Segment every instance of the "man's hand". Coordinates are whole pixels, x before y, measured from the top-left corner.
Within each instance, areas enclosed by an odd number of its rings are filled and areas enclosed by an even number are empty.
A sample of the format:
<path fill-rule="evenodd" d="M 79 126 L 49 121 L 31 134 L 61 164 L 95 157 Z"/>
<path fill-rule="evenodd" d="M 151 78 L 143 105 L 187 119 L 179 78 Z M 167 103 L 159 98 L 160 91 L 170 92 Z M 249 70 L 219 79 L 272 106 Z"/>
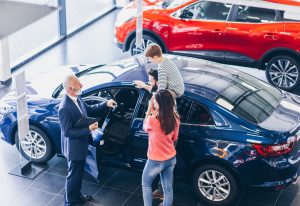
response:
<path fill-rule="evenodd" d="M 107 101 L 107 107 L 114 108 L 118 105 L 117 104 L 113 99 L 111 99 Z"/>
<path fill-rule="evenodd" d="M 89 130 L 92 131 L 98 128 L 98 122 L 96 122 L 90 125 L 89 126 Z"/>
<path fill-rule="evenodd" d="M 135 87 L 140 89 L 145 88 L 148 86 L 142 81 L 138 80 L 134 80 L 133 82 L 136 86 Z"/>

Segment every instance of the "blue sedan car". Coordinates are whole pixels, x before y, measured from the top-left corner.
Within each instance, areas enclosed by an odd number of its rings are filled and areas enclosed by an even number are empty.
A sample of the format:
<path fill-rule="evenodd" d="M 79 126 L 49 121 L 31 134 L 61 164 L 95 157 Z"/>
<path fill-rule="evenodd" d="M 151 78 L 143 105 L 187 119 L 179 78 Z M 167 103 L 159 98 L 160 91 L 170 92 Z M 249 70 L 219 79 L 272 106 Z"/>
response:
<path fill-rule="evenodd" d="M 300 160 L 300 98 L 295 95 L 282 91 L 240 71 L 210 61 L 170 55 L 168 56 L 178 67 L 185 81 L 185 92 L 183 97 L 177 99 L 177 108 L 181 118 L 180 132 L 177 147 L 177 163 L 174 176 L 190 181 L 200 199 L 211 205 L 227 205 L 234 201 L 238 196 L 240 189 L 249 186 L 280 189 L 297 180 Z M 87 104 L 93 104 L 101 102 L 107 99 L 115 99 L 118 104 L 118 108 L 100 116 L 99 125 L 102 125 L 104 145 L 90 145 L 86 166 L 86 171 L 98 179 L 102 164 L 138 170 L 142 170 L 147 159 L 148 134 L 143 131 L 143 122 L 148 101 L 151 96 L 147 91 L 136 89 L 132 82 L 137 79 L 147 81 L 147 69 L 157 67 L 140 56 L 125 59 L 108 65 L 71 67 L 54 71 L 27 83 L 30 132 L 26 138 L 21 141 L 19 149 L 23 156 L 37 163 L 45 163 L 55 154 L 61 154 L 60 127 L 58 117 L 58 108 L 61 97 L 65 92 L 61 84 L 64 73 L 75 72 L 84 86 L 82 97 Z M 17 134 L 16 103 L 11 93 L 2 98 L 0 110 L 0 135 L 2 139 L 10 144 L 19 145 Z"/>

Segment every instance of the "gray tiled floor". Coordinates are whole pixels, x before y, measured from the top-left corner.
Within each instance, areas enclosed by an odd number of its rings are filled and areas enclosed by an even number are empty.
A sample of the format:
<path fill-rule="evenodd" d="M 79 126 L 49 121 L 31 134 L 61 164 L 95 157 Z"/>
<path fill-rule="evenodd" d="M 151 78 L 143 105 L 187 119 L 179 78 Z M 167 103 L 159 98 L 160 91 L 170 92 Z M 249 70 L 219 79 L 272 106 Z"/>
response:
<path fill-rule="evenodd" d="M 0 141 L 0 163 L 1 167 L 0 172 L 1 181 L 0 192 L 1 199 L 0 206 L 5 206 L 9 205 L 14 206 L 54 206 L 63 205 L 64 185 L 66 171 L 67 169 L 66 160 L 61 158 L 55 157 L 47 164 L 42 166 L 44 169 L 34 180 L 30 180 L 7 174 L 18 162 L 18 153 L 15 147 L 11 146 Z M 82 193 L 93 195 L 94 199 L 89 205 L 93 206 L 97 205 L 108 206 L 143 206 L 140 182 L 141 180 L 141 173 L 108 167 L 102 167 L 101 180 L 99 184 L 87 175 L 84 176 Z M 244 192 L 236 206 L 298 206 L 300 202 L 300 181 L 297 185 L 292 185 L 281 191 L 257 191 L 253 190 Z M 198 201 L 191 189 L 188 183 L 184 182 L 176 181 L 174 188 L 174 206 L 205 206 L 205 204 Z M 160 201 L 154 201 L 154 205 L 158 205 Z"/>
<path fill-rule="evenodd" d="M 19 158 L 16 148 L 0 141 L 0 206 L 5 206 L 9 205 L 16 206 L 56 206 L 63 205 L 63 200 L 64 190 L 63 186 L 67 168 L 65 160 L 55 157 L 46 165 L 43 165 L 44 171 L 33 180 L 29 180 L 7 174 L 18 162 Z M 90 27 L 74 36 L 70 39 L 54 48 L 37 59 L 23 67 L 26 71 L 28 76 L 36 76 L 43 72 L 49 71 L 51 67 L 55 67 L 67 64 L 92 63 L 104 63 L 116 60 L 127 55 L 122 54 L 113 44 L 113 24 L 117 10 Z M 100 184 L 95 183 L 89 176 L 85 175 L 83 185 L 83 193 L 94 195 L 94 201 L 87 205 L 121 206 L 136 206 L 143 205 L 142 200 L 140 180 L 142 174 L 108 167 L 103 167 L 101 173 L 101 180 Z M 248 191 L 242 194 L 240 201 L 235 204 L 241 206 L 296 206 L 300 205 L 300 180 L 296 185 L 292 185 L 281 191 Z M 175 205 L 198 206 L 206 205 L 198 201 L 188 184 L 183 182 L 176 182 L 174 189 L 174 197 Z M 252 74 L 259 77 L 264 76 L 262 71 L 255 70 L 251 70 Z M 5 90 L 1 89 L 0 96 L 4 94 Z M 159 202 L 155 201 L 153 205 L 158 205 Z"/>

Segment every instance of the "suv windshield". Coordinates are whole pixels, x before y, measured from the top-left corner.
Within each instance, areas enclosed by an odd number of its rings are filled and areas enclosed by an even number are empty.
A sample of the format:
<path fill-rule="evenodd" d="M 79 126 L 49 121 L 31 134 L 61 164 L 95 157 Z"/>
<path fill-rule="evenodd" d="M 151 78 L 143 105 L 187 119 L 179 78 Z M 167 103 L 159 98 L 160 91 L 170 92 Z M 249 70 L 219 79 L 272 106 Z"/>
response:
<path fill-rule="evenodd" d="M 164 0 L 162 4 L 162 6 L 164 9 L 169 8 L 174 8 L 188 1 L 184 0 Z"/>
<path fill-rule="evenodd" d="M 226 89 L 224 89 L 216 99 L 216 103 L 222 106 L 231 111 L 235 114 L 253 123 L 258 124 L 262 122 L 268 118 L 273 112 L 277 107 L 282 97 L 282 94 L 280 90 L 265 83 L 249 75 L 243 73 L 239 73 L 235 79 L 230 83 Z"/>

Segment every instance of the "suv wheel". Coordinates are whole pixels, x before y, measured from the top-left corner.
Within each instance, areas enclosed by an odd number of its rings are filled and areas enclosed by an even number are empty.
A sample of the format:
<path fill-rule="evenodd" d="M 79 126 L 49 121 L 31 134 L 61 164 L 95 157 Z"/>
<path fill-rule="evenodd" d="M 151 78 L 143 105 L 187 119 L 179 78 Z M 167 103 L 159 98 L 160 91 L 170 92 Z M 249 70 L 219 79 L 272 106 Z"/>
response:
<path fill-rule="evenodd" d="M 28 160 L 30 160 L 30 158 L 33 163 L 45 163 L 52 158 L 53 154 L 53 147 L 48 136 L 47 137 L 46 133 L 37 127 L 30 124 L 29 133 L 21 142 L 20 147 L 19 149 L 19 145 L 18 130 L 16 133 L 15 138 L 15 142 L 18 149 L 21 153 L 23 157 L 24 157 Z"/>
<path fill-rule="evenodd" d="M 130 46 L 129 50 L 131 54 L 131 55 L 135 55 L 143 53 L 149 44 L 153 43 L 157 43 L 158 44 L 157 40 L 156 40 L 152 37 L 148 35 L 143 35 L 143 39 L 142 46 L 141 48 L 137 48 L 136 45 L 136 38 L 133 38 L 131 42 L 130 41 Z"/>
<path fill-rule="evenodd" d="M 194 188 L 196 192 L 200 199 L 210 205 L 214 205 L 218 206 L 229 205 L 237 199 L 239 191 L 238 188 L 237 180 L 233 177 L 231 173 L 222 167 L 215 165 L 205 165 L 198 168 L 194 174 L 193 178 L 193 182 Z"/>
<path fill-rule="evenodd" d="M 300 65 L 298 61 L 291 57 L 282 55 L 280 56 L 276 56 L 269 60 L 266 67 L 266 75 L 267 79 L 271 84 L 280 88 L 284 90 L 291 90 L 295 88 L 299 85 L 300 81 Z"/>

